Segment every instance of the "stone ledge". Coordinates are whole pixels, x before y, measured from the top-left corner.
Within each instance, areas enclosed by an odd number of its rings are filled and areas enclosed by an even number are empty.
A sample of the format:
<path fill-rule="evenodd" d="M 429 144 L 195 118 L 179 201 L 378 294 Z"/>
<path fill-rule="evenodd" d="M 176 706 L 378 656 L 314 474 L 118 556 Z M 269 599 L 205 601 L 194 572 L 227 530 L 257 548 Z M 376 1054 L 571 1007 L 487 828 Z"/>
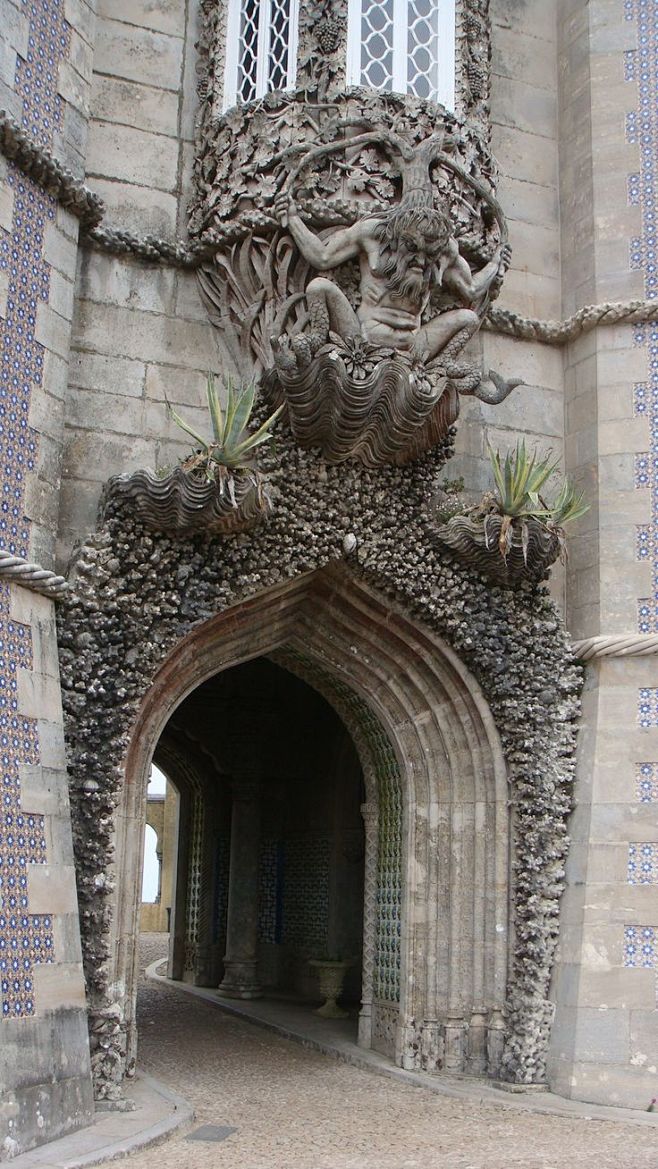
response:
<path fill-rule="evenodd" d="M 11 1161 L 12 1169 L 79 1169 L 124 1156 L 134 1151 L 159 1143 L 179 1129 L 190 1124 L 194 1118 L 193 1110 L 186 1100 L 171 1089 L 145 1073 L 139 1073 L 129 1090 L 136 1110 L 127 1112 L 97 1112 L 91 1125 L 72 1134 L 16 1157 Z"/>

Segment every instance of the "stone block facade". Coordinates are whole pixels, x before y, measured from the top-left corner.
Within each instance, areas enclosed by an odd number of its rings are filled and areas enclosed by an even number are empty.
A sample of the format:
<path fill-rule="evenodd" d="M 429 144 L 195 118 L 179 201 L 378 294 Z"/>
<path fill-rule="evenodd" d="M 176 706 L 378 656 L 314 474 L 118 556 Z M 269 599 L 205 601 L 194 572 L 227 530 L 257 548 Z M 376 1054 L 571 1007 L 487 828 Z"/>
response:
<path fill-rule="evenodd" d="M 655 1094 L 656 1062 L 641 1029 L 656 1013 L 652 932 L 658 904 L 650 860 L 656 840 L 655 804 L 638 785 L 638 776 L 655 754 L 655 717 L 651 698 L 655 658 L 593 659 L 588 668 L 580 749 L 579 779 L 555 990 L 558 1007 L 553 1035 L 552 1073 L 557 1090 L 578 1098 L 636 1106 Z M 563 61 L 561 167 L 563 312 L 577 311 L 584 303 L 656 297 L 652 260 L 653 174 L 656 163 L 655 115 L 650 94 L 658 57 L 654 5 L 635 3 L 564 4 L 559 23 L 560 56 Z M 651 399 L 653 324 L 643 329 L 624 325 L 598 330 L 565 349 L 566 464 L 594 504 L 574 539 L 567 569 L 567 620 L 575 637 L 653 632 L 655 556 L 640 538 L 653 526 Z M 649 858 L 645 876 L 637 878 L 629 864 L 629 855 Z"/>
<path fill-rule="evenodd" d="M 2 702 L 3 776 L 2 833 L 2 907 L 0 911 L 0 966 L 2 993 L 0 1075 L 3 1091 L 0 1106 L 0 1157 L 7 1158 L 45 1139 L 52 1139 L 90 1123 L 93 1113 L 85 993 L 81 953 L 53 601 L 25 589 L 4 586 L 0 625 L 11 700 Z"/>
<path fill-rule="evenodd" d="M 464 398 L 449 477 L 462 476 L 473 499 L 490 485 L 488 445 L 508 450 L 521 435 L 531 447 L 553 452 L 586 495 L 591 509 L 573 527 L 566 564 L 555 569 L 550 585 L 586 664 L 577 782 L 559 947 L 551 994 L 555 1012 L 547 1076 L 555 1091 L 579 1099 L 643 1109 L 658 1092 L 656 974 L 658 970 L 658 702 L 653 635 L 658 635 L 658 452 L 658 323 L 608 323 L 567 338 L 487 328 L 470 345 L 471 358 L 525 382 L 498 407 Z M 217 343 L 192 269 L 106 253 L 83 233 L 80 218 L 8 157 L 0 153 L 0 338 L 3 378 L 1 551 L 65 573 L 73 551 L 95 529 L 101 490 L 111 476 L 145 467 L 170 469 L 189 448 L 167 413 L 168 401 L 201 431 L 207 430 L 206 373 L 219 367 Z M 560 322 L 594 303 L 655 300 L 658 31 L 653 0 L 491 0 L 491 144 L 499 166 L 498 196 L 507 217 L 514 256 L 497 307 L 524 318 Z M 0 1102 L 0 1159 L 90 1121 L 92 1103 L 59 687 L 53 600 L 0 579 L 0 628 L 7 650 L 0 710 L 6 807 L 0 829 L 0 953 L 4 1018 L 0 1023 L 0 1080 L 11 1086 Z M 177 0 L 0 0 L 0 107 L 106 204 L 106 221 L 124 232 L 186 242 L 198 102 L 197 45 L 210 4 Z M 19 944 L 27 954 L 22 971 L 11 969 L 11 949 Z M 21 882 L 20 905 L 8 902 L 16 881 Z M 141 844 L 123 842 L 136 865 Z"/>
<path fill-rule="evenodd" d="M 171 468 L 185 451 L 181 433 L 166 416 L 165 397 L 201 429 L 205 424 L 205 375 L 217 366 L 216 345 L 198 294 L 194 273 L 158 269 L 83 251 L 78 258 L 78 290 L 72 340 L 58 561 L 64 567 L 76 542 L 94 527 L 102 484 L 112 475 L 142 467 Z M 89 101 L 89 137 L 86 170 L 90 186 L 103 198 L 111 221 L 130 231 L 173 237 L 185 233 L 193 153 L 195 107 L 196 51 L 200 17 L 198 6 L 137 4 L 120 7 L 108 2 L 98 8 L 93 77 Z M 107 436 L 101 444 L 97 439 L 100 430 Z"/>

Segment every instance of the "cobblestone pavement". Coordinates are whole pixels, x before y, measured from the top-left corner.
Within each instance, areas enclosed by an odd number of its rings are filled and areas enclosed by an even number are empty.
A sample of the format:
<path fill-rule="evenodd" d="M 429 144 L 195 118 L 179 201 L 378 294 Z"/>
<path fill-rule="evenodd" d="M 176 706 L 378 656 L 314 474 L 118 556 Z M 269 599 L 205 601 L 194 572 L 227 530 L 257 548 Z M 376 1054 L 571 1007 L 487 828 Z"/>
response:
<path fill-rule="evenodd" d="M 227 1015 L 210 1004 L 150 981 L 142 984 L 139 1009 L 141 1067 L 182 1094 L 196 1110 L 196 1124 L 231 1125 L 238 1130 L 221 1143 L 189 1142 L 179 1132 L 165 1144 L 133 1154 L 126 1162 L 128 1169 L 514 1169 L 658 1169 L 658 1129 L 608 1122 L 546 1116 L 452 1099 L 387 1079 L 334 1060 Z M 141 969 L 167 952 L 163 935 L 147 935 L 143 940 Z"/>

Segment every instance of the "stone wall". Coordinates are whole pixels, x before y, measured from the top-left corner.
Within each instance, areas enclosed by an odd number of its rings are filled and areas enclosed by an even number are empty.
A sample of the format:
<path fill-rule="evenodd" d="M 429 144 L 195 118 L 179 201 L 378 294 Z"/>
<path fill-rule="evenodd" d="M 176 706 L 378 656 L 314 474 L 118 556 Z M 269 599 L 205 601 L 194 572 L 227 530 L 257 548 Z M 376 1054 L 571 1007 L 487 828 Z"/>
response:
<path fill-rule="evenodd" d="M 499 194 L 509 220 L 513 259 L 499 303 L 524 315 L 560 319 L 588 302 L 644 295 L 642 272 L 629 268 L 627 239 L 640 231 L 640 207 L 627 199 L 627 176 L 638 171 L 637 145 L 626 141 L 621 111 L 628 105 L 623 52 L 637 42 L 619 0 L 587 6 L 579 0 L 492 0 L 492 144 L 501 168 Z M 634 485 L 634 453 L 646 448 L 646 423 L 636 414 L 629 383 L 646 381 L 646 352 L 634 345 L 632 328 L 601 329 L 565 349 L 484 333 L 474 347 L 486 365 L 527 381 L 496 409 L 465 401 L 450 476 L 462 474 L 474 493 L 490 484 L 486 442 L 506 449 L 522 433 L 529 442 L 565 455 L 567 469 L 585 487 L 592 506 L 570 539 L 568 611 L 575 636 L 635 629 L 637 598 L 651 594 L 648 566 L 635 560 L 635 524 L 648 520 L 646 497 Z M 168 465 L 184 447 L 164 412 L 163 396 L 185 405 L 190 421 L 203 423 L 203 371 L 216 365 L 213 339 L 197 297 L 194 276 L 82 252 L 79 266 L 75 356 L 67 407 L 67 453 L 61 511 L 61 556 L 92 526 L 101 484 L 109 474 L 143 465 Z M 101 8 L 92 95 L 92 118 L 87 169 L 91 186 L 103 196 L 117 224 L 142 232 L 184 235 L 194 104 L 193 45 L 196 21 L 175 1 L 156 16 L 146 5 Z M 606 666 L 615 688 L 600 690 L 599 667 L 591 667 L 585 703 L 586 723 L 571 877 L 575 884 L 610 846 L 626 857 L 630 830 L 621 827 L 635 799 L 635 770 L 654 750 L 639 743 L 627 759 L 615 731 L 622 706 L 634 724 L 641 667 Z M 564 970 L 556 984 L 557 1003 L 555 1082 L 565 1092 L 608 1092 L 589 1083 L 601 1044 L 566 1043 L 575 1004 L 593 1011 L 588 1027 L 613 1027 L 597 999 L 580 1000 L 583 920 L 572 894 L 565 904 Z M 609 925 L 609 993 L 621 1003 L 635 975 L 622 970 L 622 924 Z M 602 909 L 628 900 L 627 873 L 597 891 Z M 612 813 L 607 788 L 597 788 L 600 765 L 613 759 L 619 776 Z M 625 1014 L 610 1048 L 619 1071 L 633 1056 L 621 1038 L 631 1019 Z M 564 576 L 558 569 L 553 578 L 553 592 L 565 603 Z M 639 910 L 627 916 L 628 927 L 645 924 Z M 590 1068 L 571 1083 L 574 1062 Z M 650 828 L 635 832 L 637 845 Z M 638 1102 L 632 1090 L 625 1102 Z"/>
<path fill-rule="evenodd" d="M 60 692 L 52 601 L 18 588 L 12 594 L 8 622 L 2 612 L 3 635 L 9 634 L 10 655 L 19 661 L 15 674 L 18 720 L 11 720 L 15 759 L 11 767 L 5 758 L 2 846 L 7 850 L 0 915 L 0 970 L 2 974 L 2 1017 L 0 1021 L 0 1160 L 90 1123 L 93 1113 L 85 996 L 82 966 Z"/>
<path fill-rule="evenodd" d="M 26 474 L 20 484 L 24 513 L 29 521 L 26 532 L 1 529 L 4 540 L 13 538 L 31 555 L 49 565 L 53 557 L 61 466 L 61 455 L 78 232 L 78 221 L 13 166 L 0 157 L 0 178 L 4 192 L 0 204 L 0 229 L 11 236 L 18 249 L 0 275 L 0 307 L 6 323 L 3 348 L 10 360 L 22 336 L 26 346 L 20 354 L 19 401 L 29 408 L 30 444 L 24 450 Z M 6 47 L 2 60 L 3 105 L 41 145 L 52 150 L 77 177 L 84 175 L 85 113 L 89 95 L 94 19 L 90 6 L 83 0 L 63 6 L 44 1 L 31 8 L 25 3 L 3 0 L 3 26 Z M 41 51 L 49 52 L 52 63 L 38 102 L 26 72 Z M 19 287 L 30 289 L 27 303 L 16 294 Z M 35 44 L 27 47 L 30 32 Z M 17 461 L 18 451 L 8 452 Z M 44 24 L 37 21 L 43 12 Z"/>
<path fill-rule="evenodd" d="M 645 1108 L 657 1091 L 655 971 L 658 966 L 658 931 L 656 789 L 651 778 L 658 754 L 655 657 L 594 658 L 587 671 L 576 804 L 554 993 L 558 1004 L 549 1073 L 556 1091 L 582 1099 Z M 572 0 L 562 5 L 560 25 L 561 90 L 560 95 L 563 307 L 566 314 L 588 303 L 656 296 L 651 264 L 654 177 L 658 140 L 653 106 L 658 55 L 654 3 L 593 0 L 588 5 Z M 656 397 L 647 363 L 656 355 L 656 325 L 599 329 L 565 348 L 566 467 L 586 490 L 592 506 L 571 543 L 568 570 L 568 620 L 575 637 L 656 632 L 656 570 L 651 508 L 653 478 L 649 426 Z"/>
<path fill-rule="evenodd" d="M 0 973 L 2 1012 L 0 1023 L 0 1160 L 90 1122 L 93 1108 L 65 762 L 53 602 L 19 587 L 0 585 L 0 638 L 3 648 L 0 712 L 3 799 L 0 838 L 2 897 L 0 908 Z M 0 547 L 11 553 L 53 564 L 77 241 L 77 221 L 4 157 L 0 162 L 0 364 L 2 368 L 0 446 L 3 476 Z M 90 78 L 94 16 L 85 0 L 4 1 L 0 5 L 0 103 L 41 146 L 52 149 L 77 176 L 83 173 L 85 113 Z M 39 90 L 31 82 L 36 72 L 40 78 Z"/>
<path fill-rule="evenodd" d="M 73 544 L 94 528 L 101 485 L 110 475 L 144 466 L 171 467 L 186 448 L 180 432 L 166 416 L 165 396 L 182 411 L 192 424 L 206 429 L 205 372 L 218 367 L 213 335 L 198 296 L 195 275 L 105 256 L 96 251 L 82 250 L 79 255 L 73 353 L 66 416 L 66 446 L 60 507 L 60 564 L 65 565 Z M 107 204 L 109 221 L 139 234 L 156 233 L 172 240 L 186 235 L 186 206 L 190 191 L 196 97 L 195 42 L 198 37 L 199 4 L 175 0 L 156 6 L 143 0 L 122 3 L 100 0 L 91 94 L 87 183 Z"/>
<path fill-rule="evenodd" d="M 529 317 L 561 319 L 560 255 L 558 181 L 557 34 L 557 6 L 554 0 L 492 0 L 491 146 L 500 168 L 498 194 L 507 218 L 513 254 L 498 305 Z M 495 408 L 463 398 L 455 456 L 448 473 L 463 476 L 468 489 L 476 494 L 491 487 L 491 472 L 486 443 L 505 452 L 522 436 L 530 446 L 562 456 L 564 437 L 564 375 L 561 351 L 549 345 L 485 333 L 474 344 L 486 369 L 491 367 L 507 376 L 522 377 L 526 384 L 515 390 L 505 402 Z M 552 574 L 552 592 L 564 603 L 564 572 L 559 564 Z"/>
<path fill-rule="evenodd" d="M 143 466 L 171 467 L 186 448 L 179 431 L 167 418 L 163 397 L 186 407 L 184 415 L 204 429 L 207 423 L 204 401 L 205 370 L 219 368 L 215 342 L 199 299 L 194 274 L 163 270 L 93 252 L 80 253 L 73 361 L 67 411 L 67 445 L 60 513 L 60 566 L 65 563 L 73 544 L 93 528 L 102 483 L 109 475 Z M 198 36 L 199 4 L 192 4 L 186 21 L 183 0 L 172 0 L 164 13 L 154 14 L 145 0 L 137 0 L 126 19 L 122 8 L 101 6 L 94 70 L 87 170 L 89 185 L 103 197 L 115 224 L 140 232 L 186 237 L 186 204 L 190 195 L 196 88 L 194 41 Z M 554 0 L 518 5 L 507 0 L 494 0 L 492 7 L 494 55 L 492 72 L 493 146 L 501 165 L 501 200 L 508 215 L 514 255 L 500 304 L 527 314 L 560 316 L 557 182 L 556 16 Z M 563 373 L 560 353 L 550 348 L 486 334 L 474 347 L 488 366 L 527 380 L 500 408 L 464 400 L 453 473 L 463 476 L 474 493 L 491 484 L 486 439 L 505 450 L 520 432 L 561 454 Z M 561 593 L 561 570 L 556 570 L 556 593 Z M 96 436 L 100 427 L 107 429 L 102 446 Z M 163 55 L 171 68 L 158 68 Z"/>

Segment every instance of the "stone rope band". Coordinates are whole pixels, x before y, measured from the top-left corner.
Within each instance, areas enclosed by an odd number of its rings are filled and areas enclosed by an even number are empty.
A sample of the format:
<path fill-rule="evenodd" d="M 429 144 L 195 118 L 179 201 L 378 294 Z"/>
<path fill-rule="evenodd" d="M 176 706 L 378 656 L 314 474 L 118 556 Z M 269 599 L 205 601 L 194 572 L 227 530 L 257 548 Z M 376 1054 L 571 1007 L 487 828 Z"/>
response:
<path fill-rule="evenodd" d="M 37 563 L 31 562 L 4 549 L 0 549 L 0 579 L 5 579 L 9 582 L 20 585 L 46 596 L 57 599 L 65 594 L 69 588 L 68 582 L 61 576 L 48 569 L 44 568 Z"/>

